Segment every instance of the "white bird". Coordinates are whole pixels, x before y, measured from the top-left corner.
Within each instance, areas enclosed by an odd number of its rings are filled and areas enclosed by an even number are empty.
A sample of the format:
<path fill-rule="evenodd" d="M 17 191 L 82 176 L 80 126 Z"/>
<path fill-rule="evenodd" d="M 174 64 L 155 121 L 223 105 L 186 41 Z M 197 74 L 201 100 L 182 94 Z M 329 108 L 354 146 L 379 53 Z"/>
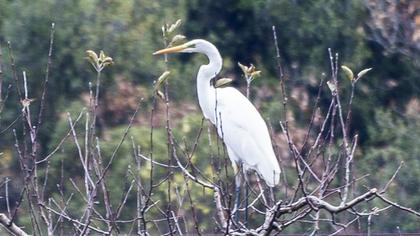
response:
<path fill-rule="evenodd" d="M 211 43 L 202 39 L 195 39 L 184 44 L 156 51 L 153 55 L 165 54 L 178 52 L 185 53 L 191 53 L 195 52 L 205 54 L 209 60 L 209 64 L 200 66 L 197 76 L 197 88 L 199 104 L 205 118 L 209 119 L 216 127 L 219 136 L 224 142 L 235 173 L 237 175 L 239 166 L 243 166 L 245 172 L 250 169 L 255 170 L 264 180 L 268 186 L 273 187 L 279 183 L 281 170 L 273 150 L 272 144 L 266 123 L 265 122 L 258 111 L 244 95 L 236 89 L 231 87 L 215 88 L 211 82 L 221 70 L 222 66 L 222 58 L 217 48 Z"/>

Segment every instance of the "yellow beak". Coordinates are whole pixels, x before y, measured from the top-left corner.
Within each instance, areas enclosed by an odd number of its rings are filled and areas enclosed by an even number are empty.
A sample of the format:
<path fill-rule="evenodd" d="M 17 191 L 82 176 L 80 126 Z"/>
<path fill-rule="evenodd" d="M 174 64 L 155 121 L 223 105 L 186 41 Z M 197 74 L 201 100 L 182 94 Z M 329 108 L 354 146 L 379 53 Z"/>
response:
<path fill-rule="evenodd" d="M 181 45 L 173 47 L 162 49 L 155 52 L 152 54 L 155 55 L 166 54 L 179 52 L 183 50 L 188 47 L 188 46 L 184 44 L 182 45 Z"/>

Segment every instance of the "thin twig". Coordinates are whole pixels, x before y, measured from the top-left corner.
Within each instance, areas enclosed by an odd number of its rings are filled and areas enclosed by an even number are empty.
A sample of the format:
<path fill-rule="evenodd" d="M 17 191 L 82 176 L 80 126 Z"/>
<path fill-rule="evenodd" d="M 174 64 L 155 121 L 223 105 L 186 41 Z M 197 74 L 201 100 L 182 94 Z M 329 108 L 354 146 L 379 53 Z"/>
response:
<path fill-rule="evenodd" d="M 390 200 L 385 197 L 380 193 L 376 193 L 375 195 L 380 199 L 386 203 L 391 205 L 401 210 L 408 212 L 417 216 L 418 217 L 420 217 L 420 212 L 407 207 L 401 206 L 401 205 Z"/>
<path fill-rule="evenodd" d="M 398 167 L 392 176 L 388 181 L 386 184 L 379 193 L 380 194 L 381 194 L 385 193 L 390 185 L 393 181 L 400 170 L 404 164 L 404 161 L 401 161 Z"/>
<path fill-rule="evenodd" d="M 8 44 L 9 56 L 10 61 L 13 75 L 13 78 L 15 82 L 15 85 L 19 101 L 21 98 L 22 100 L 22 95 L 21 93 L 19 81 L 18 77 L 17 72 L 14 55 L 13 54 L 12 46 L 10 41 L 8 41 L 7 44 Z"/>
<path fill-rule="evenodd" d="M 44 109 L 45 104 L 45 100 L 47 91 L 50 73 L 50 69 L 52 62 L 52 56 L 54 40 L 55 27 L 55 23 L 51 23 L 50 37 L 50 41 L 48 54 L 48 58 L 47 65 L 45 73 L 45 77 L 43 85 L 43 89 L 41 97 L 40 106 L 38 116 L 38 121 L 36 131 L 37 134 L 42 124 L 42 117 Z"/>
<path fill-rule="evenodd" d="M 120 140 L 117 146 L 113 151 L 108 163 L 104 169 L 102 174 L 100 178 L 97 181 L 98 184 L 105 176 L 111 166 L 114 159 L 121 146 L 125 140 L 126 137 L 129 131 L 140 108 L 142 101 L 141 99 L 136 108 L 136 109 L 131 117 L 128 125 L 125 130 L 123 135 Z"/>

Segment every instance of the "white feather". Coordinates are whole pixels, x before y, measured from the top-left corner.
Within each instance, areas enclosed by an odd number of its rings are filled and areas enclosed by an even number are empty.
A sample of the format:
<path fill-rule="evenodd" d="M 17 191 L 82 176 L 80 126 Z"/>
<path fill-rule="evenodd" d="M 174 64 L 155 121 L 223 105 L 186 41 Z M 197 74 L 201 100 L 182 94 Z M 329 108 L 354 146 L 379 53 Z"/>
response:
<path fill-rule="evenodd" d="M 241 162 L 245 169 L 254 169 L 261 175 L 268 185 L 272 187 L 279 183 L 280 175 L 280 168 L 278 162 L 274 153 L 270 137 L 267 126 L 260 114 L 244 95 L 234 88 L 216 88 L 217 111 L 219 118 L 217 122 L 218 133 L 225 143 L 228 148 L 234 153 L 234 157 L 231 157 L 231 161 Z"/>
<path fill-rule="evenodd" d="M 195 44 L 195 51 L 203 53 L 209 58 L 209 64 L 200 67 L 197 77 L 197 89 L 200 106 L 205 117 L 209 119 L 217 128 L 219 137 L 222 138 L 228 148 L 228 153 L 231 161 L 243 165 L 245 169 L 252 169 L 256 170 L 269 186 L 273 187 L 279 183 L 280 177 L 280 168 L 273 150 L 272 144 L 266 123 L 265 122 L 258 111 L 246 97 L 236 89 L 229 87 L 216 89 L 210 84 L 210 80 L 218 74 L 222 66 L 222 59 L 216 47 L 210 43 L 204 40 L 194 40 L 189 43 Z M 189 50 L 194 53 L 194 48 Z"/>
<path fill-rule="evenodd" d="M 279 183 L 280 177 L 280 169 L 279 164 L 274 153 L 268 129 L 266 124 L 258 111 L 244 95 L 234 88 L 215 88 L 211 83 L 211 79 L 215 77 L 220 71 L 222 67 L 222 59 L 217 48 L 206 40 L 196 39 L 176 47 L 161 50 L 155 53 L 156 54 L 179 52 L 185 52 L 189 53 L 196 52 L 205 54 L 209 60 L 209 64 L 201 66 L 198 72 L 197 79 L 197 90 L 199 101 L 204 117 L 208 119 L 217 127 L 218 133 L 226 145 L 230 159 L 234 163 L 241 164 L 246 169 L 252 169 L 256 170 L 269 186 L 273 187 Z"/>

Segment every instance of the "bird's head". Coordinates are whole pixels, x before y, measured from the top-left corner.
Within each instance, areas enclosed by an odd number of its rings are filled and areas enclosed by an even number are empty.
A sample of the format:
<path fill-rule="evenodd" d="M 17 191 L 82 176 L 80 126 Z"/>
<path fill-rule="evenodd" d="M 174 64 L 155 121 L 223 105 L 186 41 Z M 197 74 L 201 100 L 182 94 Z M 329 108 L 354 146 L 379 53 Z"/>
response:
<path fill-rule="evenodd" d="M 167 48 L 154 52 L 153 55 L 167 54 L 174 53 L 194 53 L 192 52 L 203 53 L 207 55 L 208 55 L 215 51 L 216 50 L 217 51 L 216 47 L 214 45 L 207 41 L 202 39 L 195 39 L 181 45 Z"/>
<path fill-rule="evenodd" d="M 222 59 L 216 47 L 211 43 L 205 40 L 201 39 L 195 39 L 181 45 L 167 48 L 154 52 L 153 55 L 157 55 L 175 53 L 193 53 L 193 52 L 205 54 L 208 58 L 210 67 L 206 67 L 208 71 L 208 74 L 211 74 L 210 78 L 213 78 L 215 74 L 219 73 L 222 67 Z"/>

